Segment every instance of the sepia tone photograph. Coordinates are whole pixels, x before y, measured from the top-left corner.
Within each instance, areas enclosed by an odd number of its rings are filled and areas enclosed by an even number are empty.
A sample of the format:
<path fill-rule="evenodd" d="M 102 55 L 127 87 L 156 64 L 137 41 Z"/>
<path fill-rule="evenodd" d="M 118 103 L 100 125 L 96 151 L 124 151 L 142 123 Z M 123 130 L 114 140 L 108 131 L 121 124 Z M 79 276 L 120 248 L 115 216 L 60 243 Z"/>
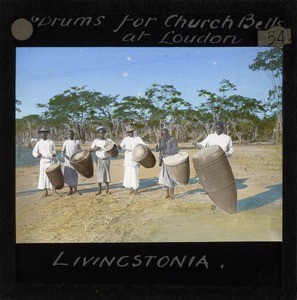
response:
<path fill-rule="evenodd" d="M 16 55 L 16 243 L 108 243 L 181 242 L 221 242 L 282 241 L 282 140 L 283 136 L 282 103 L 282 47 L 148 47 L 17 47 Z"/>

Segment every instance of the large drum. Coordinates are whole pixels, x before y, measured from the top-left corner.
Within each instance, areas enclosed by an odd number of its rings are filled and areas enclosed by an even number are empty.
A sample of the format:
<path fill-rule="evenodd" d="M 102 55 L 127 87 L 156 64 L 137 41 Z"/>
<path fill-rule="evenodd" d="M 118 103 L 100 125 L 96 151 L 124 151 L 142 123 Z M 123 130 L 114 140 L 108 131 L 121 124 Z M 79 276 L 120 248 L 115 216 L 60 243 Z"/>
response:
<path fill-rule="evenodd" d="M 137 162 L 146 168 L 152 168 L 154 167 L 156 163 L 156 159 L 154 155 L 151 151 L 147 146 L 142 144 L 137 144 L 133 149 L 132 154 L 133 160 Z"/>
<path fill-rule="evenodd" d="M 193 161 L 194 167 L 201 183 L 203 187 L 209 196 L 212 201 L 219 207 L 224 210 L 230 213 L 234 213 L 236 209 L 237 197 L 237 193 L 236 186 L 232 170 L 227 157 L 225 153 L 220 146 L 211 146 L 203 149 L 193 155 Z"/>
<path fill-rule="evenodd" d="M 93 160 L 91 155 L 88 150 L 81 150 L 76 152 L 71 156 L 70 161 L 70 162 L 78 173 L 87 178 L 91 178 L 93 176 L 94 172 Z"/>
<path fill-rule="evenodd" d="M 163 162 L 166 167 L 166 169 L 173 180 L 181 184 L 185 185 L 188 183 L 190 175 L 189 156 L 187 152 L 181 151 L 174 155 L 172 155 L 168 156 L 163 159 Z"/>
<path fill-rule="evenodd" d="M 55 189 L 62 189 L 64 186 L 64 177 L 62 171 L 61 166 L 62 165 L 58 162 L 47 167 L 45 171 L 50 182 Z"/>

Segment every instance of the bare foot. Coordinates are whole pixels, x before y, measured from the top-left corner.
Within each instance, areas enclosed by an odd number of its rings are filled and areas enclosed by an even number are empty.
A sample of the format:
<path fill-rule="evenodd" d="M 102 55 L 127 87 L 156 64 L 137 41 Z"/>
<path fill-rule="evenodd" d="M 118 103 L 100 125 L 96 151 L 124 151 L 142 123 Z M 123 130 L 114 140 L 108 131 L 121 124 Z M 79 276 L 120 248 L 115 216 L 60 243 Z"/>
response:
<path fill-rule="evenodd" d="M 169 191 L 170 197 L 172 199 L 174 199 L 174 192 L 171 188 Z"/>
<path fill-rule="evenodd" d="M 101 194 L 103 192 L 99 191 L 94 195 L 96 196 Z"/>
<path fill-rule="evenodd" d="M 78 188 L 74 188 L 74 193 L 79 193 L 77 194 L 81 195 L 81 192 L 76 189 Z"/>
<path fill-rule="evenodd" d="M 48 196 L 48 192 L 46 191 L 42 193 L 42 197 L 47 197 Z"/>
<path fill-rule="evenodd" d="M 134 190 L 134 195 L 140 195 L 140 192 L 138 190 Z"/>
<path fill-rule="evenodd" d="M 132 188 L 129 192 L 129 196 L 130 195 L 134 193 L 134 190 Z"/>
<path fill-rule="evenodd" d="M 106 191 L 106 195 L 111 195 L 112 193 L 110 191 Z"/>

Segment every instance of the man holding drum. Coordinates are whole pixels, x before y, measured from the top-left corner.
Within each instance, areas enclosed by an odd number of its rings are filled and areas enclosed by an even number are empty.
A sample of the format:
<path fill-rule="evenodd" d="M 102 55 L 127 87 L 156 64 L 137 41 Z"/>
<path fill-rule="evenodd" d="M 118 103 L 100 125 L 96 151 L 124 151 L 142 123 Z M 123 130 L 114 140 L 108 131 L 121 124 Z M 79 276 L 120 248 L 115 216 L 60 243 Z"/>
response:
<path fill-rule="evenodd" d="M 44 189 L 43 197 L 44 195 L 44 197 L 48 196 L 48 189 L 52 189 L 52 186 L 50 182 L 48 177 L 45 172 L 46 168 L 50 166 L 53 159 L 56 155 L 55 146 L 53 141 L 47 138 L 49 131 L 46 127 L 43 126 L 38 132 L 39 133 L 41 138 L 40 139 L 35 145 L 32 151 L 32 155 L 37 158 L 40 158 L 40 168 L 38 185 L 38 189 Z"/>
<path fill-rule="evenodd" d="M 106 152 L 105 146 L 108 144 L 114 144 L 114 143 L 111 139 L 107 139 L 105 136 L 107 131 L 105 127 L 99 127 L 97 130 L 98 138 L 97 138 L 93 141 L 91 146 L 88 150 L 92 153 L 95 149 L 96 150 L 97 162 L 97 168 L 98 188 L 98 192 L 94 195 L 100 195 L 102 190 L 102 183 L 105 182 L 106 186 L 106 193 L 107 195 L 111 194 L 109 190 L 109 183 L 111 182 L 110 169 L 110 155 L 107 150 Z"/>
<path fill-rule="evenodd" d="M 170 176 L 162 159 L 168 156 L 177 154 L 179 149 L 178 148 L 177 140 L 176 139 L 171 137 L 167 128 L 163 128 L 161 131 L 161 138 L 158 145 L 157 145 L 155 150 L 156 152 L 160 152 L 159 162 L 159 166 L 161 166 L 161 171 L 160 171 L 158 183 L 164 185 L 166 189 L 165 199 L 170 197 L 172 200 L 174 197 L 174 190 L 175 182 Z"/>
<path fill-rule="evenodd" d="M 229 157 L 233 154 L 233 150 L 232 141 L 230 137 L 228 135 L 224 134 L 224 122 L 222 121 L 217 121 L 215 125 L 216 130 L 217 131 L 213 134 L 208 135 L 202 142 L 193 142 L 193 145 L 199 149 L 200 149 L 214 145 L 217 145 L 221 147 L 226 154 L 227 157 Z"/>
<path fill-rule="evenodd" d="M 68 133 L 68 138 L 63 144 L 61 152 L 62 152 L 62 156 L 65 160 L 63 170 L 64 178 L 64 182 L 68 185 L 70 190 L 68 194 L 69 195 L 73 195 L 71 194 L 78 192 L 79 194 L 81 193 L 77 191 L 78 179 L 78 174 L 74 167 L 71 165 L 70 160 L 72 155 L 77 151 L 81 150 L 81 148 L 79 144 L 79 142 L 74 140 L 75 132 L 74 130 L 70 129 Z"/>
<path fill-rule="evenodd" d="M 139 186 L 139 180 L 138 176 L 140 164 L 133 160 L 132 153 L 133 149 L 136 145 L 141 144 L 145 145 L 144 141 L 139 137 L 134 135 L 134 130 L 135 130 L 133 126 L 128 125 L 126 128 L 127 138 L 126 136 L 118 146 L 119 151 L 120 150 L 125 150 L 124 165 L 125 169 L 124 174 L 123 186 L 130 189 L 129 195 L 130 194 L 138 195 L 140 194 L 138 190 Z"/>

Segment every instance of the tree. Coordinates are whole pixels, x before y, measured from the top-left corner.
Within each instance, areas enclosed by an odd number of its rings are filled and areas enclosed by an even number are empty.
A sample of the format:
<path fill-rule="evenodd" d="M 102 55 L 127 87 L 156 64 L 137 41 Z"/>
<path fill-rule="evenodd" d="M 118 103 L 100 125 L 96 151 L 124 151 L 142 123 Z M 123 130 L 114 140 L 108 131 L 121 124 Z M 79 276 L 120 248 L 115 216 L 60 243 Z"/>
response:
<path fill-rule="evenodd" d="M 144 96 L 128 96 L 123 98 L 121 102 L 115 104 L 114 116 L 123 123 L 133 123 L 140 128 L 145 128 L 150 138 L 153 134 L 155 136 L 155 140 L 159 140 L 159 130 L 164 126 L 170 125 L 172 130 L 176 127 L 176 123 L 174 121 L 176 117 L 177 111 L 191 106 L 189 103 L 180 98 L 181 93 L 176 90 L 173 85 L 161 85 L 154 83 L 146 90 Z"/>
<path fill-rule="evenodd" d="M 242 125 L 248 123 L 248 120 L 252 121 L 257 115 L 265 111 L 265 107 L 261 101 L 256 100 L 256 99 L 235 94 L 228 95 L 226 94 L 236 90 L 236 86 L 228 80 L 225 79 L 220 82 L 219 93 L 221 94 L 216 94 L 212 92 L 205 90 L 198 90 L 199 96 L 203 96 L 206 97 L 206 101 L 200 105 L 199 109 L 206 117 L 204 121 L 204 127 L 208 128 L 215 123 L 219 119 L 227 121 L 228 125 L 232 125 L 231 126 L 233 133 L 237 138 L 241 142 L 244 128 Z"/>
<path fill-rule="evenodd" d="M 37 132 L 37 128 L 44 122 L 40 116 L 36 114 L 31 114 L 33 115 L 28 115 L 20 119 L 16 119 L 16 139 L 18 144 L 23 144 L 27 141 L 30 141 L 31 139 L 36 137 Z"/>
<path fill-rule="evenodd" d="M 181 93 L 172 85 L 161 85 L 154 82 L 145 92 L 145 96 L 150 106 L 150 123 L 153 128 L 157 141 L 159 137 L 157 130 L 157 127 L 160 131 L 163 126 L 169 125 L 171 131 L 174 126 L 179 126 L 174 121 L 177 111 L 180 110 L 191 107 L 190 103 L 184 100 L 180 97 Z"/>
<path fill-rule="evenodd" d="M 283 57 L 282 48 L 274 47 L 267 51 L 259 52 L 254 60 L 253 64 L 249 65 L 249 68 L 254 71 L 264 71 L 267 76 L 270 80 L 272 88 L 268 91 L 267 104 L 269 105 L 271 114 L 277 113 L 277 119 L 274 130 L 276 134 L 276 139 L 279 139 L 279 135 L 281 135 L 283 127 L 282 116 L 282 65 Z"/>
<path fill-rule="evenodd" d="M 37 108 L 46 108 L 44 115 L 45 119 L 53 126 L 69 125 L 71 127 L 75 128 L 79 135 L 79 137 L 83 143 L 86 141 L 86 131 L 96 125 L 101 124 L 107 120 L 111 120 L 111 111 L 113 103 L 116 101 L 117 96 L 113 97 L 103 95 L 99 92 L 86 90 L 86 86 L 80 87 L 75 86 L 51 98 L 47 104 L 37 104 Z"/>
<path fill-rule="evenodd" d="M 18 106 L 22 105 L 22 102 L 21 101 L 16 99 L 15 101 L 16 103 L 16 110 L 17 112 L 21 112 L 21 110 Z"/>

